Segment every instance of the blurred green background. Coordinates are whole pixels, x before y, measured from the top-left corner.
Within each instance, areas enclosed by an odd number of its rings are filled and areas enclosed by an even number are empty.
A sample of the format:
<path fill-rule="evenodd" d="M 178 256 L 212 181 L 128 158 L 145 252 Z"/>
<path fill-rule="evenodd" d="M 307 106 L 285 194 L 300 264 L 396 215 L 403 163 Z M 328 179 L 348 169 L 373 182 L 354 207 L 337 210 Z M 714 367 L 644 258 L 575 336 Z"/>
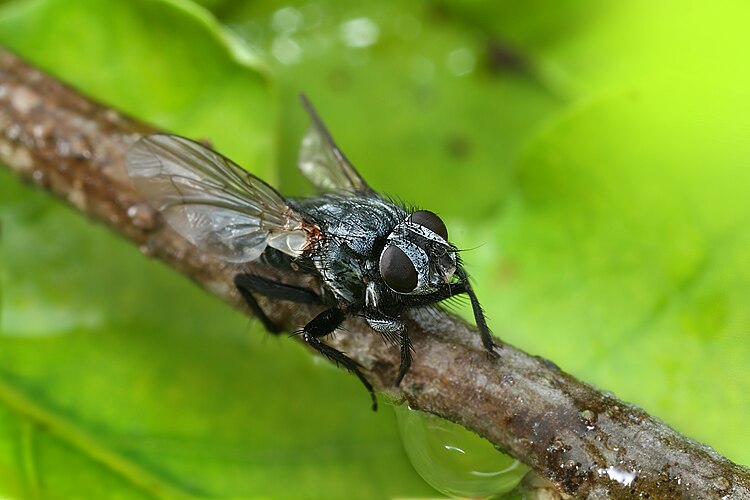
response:
<path fill-rule="evenodd" d="M 638 405 L 739 463 L 750 464 L 750 149 L 750 4 L 743 1 L 509 1 L 485 2 L 205 1 L 202 6 L 183 0 L 30 0 L 0 3 L 0 43 L 85 92 L 138 117 L 178 133 L 210 139 L 217 148 L 291 195 L 311 193 L 295 167 L 299 139 L 308 124 L 296 95 L 308 93 L 344 151 L 374 187 L 441 213 L 464 256 L 495 332 L 513 345 L 549 358 L 577 376 Z M 147 498 L 155 495 L 224 498 L 367 498 L 435 496 L 406 460 L 392 412 L 386 407 L 373 415 L 359 382 L 310 356 L 297 342 L 265 336 L 261 330 L 169 269 L 140 255 L 137 249 L 42 193 L 22 186 L 7 171 L 0 171 L 1 256 L 0 334 L 0 496 L 19 498 Z"/>

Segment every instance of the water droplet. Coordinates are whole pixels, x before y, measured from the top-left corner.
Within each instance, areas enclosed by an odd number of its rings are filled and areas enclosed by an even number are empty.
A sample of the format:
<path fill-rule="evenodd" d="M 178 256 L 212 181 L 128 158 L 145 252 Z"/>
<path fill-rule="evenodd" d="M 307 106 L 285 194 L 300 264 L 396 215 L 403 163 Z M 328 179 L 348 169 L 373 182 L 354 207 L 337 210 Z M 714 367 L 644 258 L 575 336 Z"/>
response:
<path fill-rule="evenodd" d="M 349 20 L 341 24 L 340 29 L 341 38 L 347 46 L 355 48 L 362 48 L 370 46 L 376 43 L 379 38 L 380 30 L 377 24 L 367 17 L 362 17 Z"/>
<path fill-rule="evenodd" d="M 297 63 L 301 60 L 302 49 L 298 43 L 292 39 L 285 36 L 280 36 L 273 40 L 271 52 L 278 61 L 285 65 L 292 65 Z"/>
<path fill-rule="evenodd" d="M 476 63 L 476 58 L 473 52 L 467 48 L 460 48 L 449 53 L 446 60 L 447 69 L 456 76 L 462 76 L 470 73 L 474 71 Z"/>
<path fill-rule="evenodd" d="M 635 472 L 615 467 L 616 466 L 610 466 L 605 469 L 601 468 L 597 471 L 601 474 L 607 474 L 611 480 L 613 480 L 625 486 L 630 486 L 636 478 L 638 476 Z"/>
<path fill-rule="evenodd" d="M 589 409 L 586 409 L 580 412 L 581 418 L 589 431 L 595 429 L 595 424 L 597 420 L 597 417 L 596 413 Z"/>
<path fill-rule="evenodd" d="M 518 484 L 529 468 L 517 460 L 496 450 L 492 444 L 457 424 L 452 423 L 433 415 L 418 411 L 405 405 L 395 407 L 400 431 L 406 452 L 414 468 L 426 482 L 439 491 L 447 495 L 460 497 L 483 498 L 495 497 L 511 490 Z"/>
<path fill-rule="evenodd" d="M 312 3 L 303 6 L 299 9 L 304 19 L 304 28 L 309 30 L 320 26 L 325 16 L 322 8 L 317 4 Z"/>
<path fill-rule="evenodd" d="M 297 31 L 303 22 L 303 14 L 296 8 L 289 6 L 276 10 L 272 16 L 271 24 L 274 30 L 278 33 L 285 34 L 289 34 Z"/>
<path fill-rule="evenodd" d="M 414 59 L 411 65 L 410 71 L 412 79 L 417 83 L 425 84 L 429 82 L 433 79 L 435 70 L 434 65 L 430 60 L 421 56 Z"/>

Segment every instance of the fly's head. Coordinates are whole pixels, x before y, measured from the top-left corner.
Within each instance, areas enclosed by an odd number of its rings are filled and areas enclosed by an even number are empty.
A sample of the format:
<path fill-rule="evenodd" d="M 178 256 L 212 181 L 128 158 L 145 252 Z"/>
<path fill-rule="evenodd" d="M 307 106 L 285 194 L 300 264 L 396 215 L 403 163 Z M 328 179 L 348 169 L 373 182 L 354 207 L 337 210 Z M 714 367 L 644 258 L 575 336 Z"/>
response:
<path fill-rule="evenodd" d="M 449 286 L 454 282 L 458 268 L 457 249 L 447 241 L 448 236 L 446 226 L 437 215 L 429 211 L 422 210 L 412 213 L 402 222 L 396 226 L 387 238 L 387 242 L 380 256 L 379 265 L 380 275 L 388 287 L 399 294 L 410 295 L 425 295 Z"/>

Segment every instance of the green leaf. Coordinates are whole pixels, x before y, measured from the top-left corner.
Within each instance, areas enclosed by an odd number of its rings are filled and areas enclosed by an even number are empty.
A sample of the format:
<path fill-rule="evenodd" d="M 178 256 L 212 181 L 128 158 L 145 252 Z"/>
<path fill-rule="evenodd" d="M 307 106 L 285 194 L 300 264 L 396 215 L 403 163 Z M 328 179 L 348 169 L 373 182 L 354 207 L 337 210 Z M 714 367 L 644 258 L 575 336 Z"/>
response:
<path fill-rule="evenodd" d="M 750 463 L 745 417 L 750 413 L 748 356 L 747 173 L 750 74 L 744 64 L 748 10 L 744 2 L 580 2 L 556 6 L 501 1 L 493 3 L 385 2 L 357 5 L 339 0 L 310 3 L 204 1 L 255 50 L 249 51 L 201 9 L 183 1 L 90 2 L 47 0 L 4 4 L 0 13 L 0 42 L 88 93 L 144 119 L 183 134 L 210 139 L 216 147 L 271 182 L 278 162 L 284 194 L 310 192 L 295 167 L 299 139 L 308 122 L 295 97 L 302 90 L 312 98 L 340 145 L 374 187 L 442 213 L 458 246 L 475 249 L 464 254 L 496 333 L 641 406 L 739 462 Z M 358 381 L 312 358 L 292 341 L 269 339 L 239 316 L 111 235 L 0 173 L 3 266 L 0 350 L 0 495 L 76 497 L 84 484 L 90 496 L 378 497 L 432 494 L 411 470 L 401 448 L 394 419 L 386 410 L 372 415 Z M 372 37 L 373 25 L 378 34 L 369 46 L 353 46 L 352 36 Z M 365 19 L 365 34 L 347 32 L 351 21 Z"/>
<path fill-rule="evenodd" d="M 187 0 L 138 0 L 131 2 L 45 0 L 20 2 L 8 5 L 0 14 L 0 42 L 42 68 L 91 96 L 168 130 L 193 137 L 210 139 L 215 146 L 259 175 L 267 175 L 274 163 L 274 145 L 277 112 L 273 85 L 264 66 L 248 48 L 220 26 L 210 14 Z M 226 133 L 240 129 L 243 133 Z"/>
<path fill-rule="evenodd" d="M 290 100 L 302 81 L 316 100 L 340 145 L 373 185 L 442 213 L 457 244 L 472 250 L 464 256 L 496 332 L 516 344 L 543 354 L 583 377 L 650 411 L 740 463 L 750 463 L 746 418 L 750 411 L 750 371 L 747 367 L 746 277 L 742 243 L 746 239 L 745 206 L 750 67 L 743 64 L 750 10 L 745 2 L 583 2 L 556 5 L 510 2 L 414 3 L 378 2 L 378 7 L 348 6 L 329 0 L 317 11 L 301 3 L 295 6 L 298 26 L 284 28 L 289 7 L 263 1 L 221 12 L 248 39 L 268 52 L 283 92 Z M 347 48 L 339 31 L 348 20 L 365 17 L 380 28 L 378 42 L 366 48 Z M 296 187 L 293 142 L 302 130 L 298 112 L 285 111 L 283 180 Z M 459 77 L 450 71 L 449 54 L 462 46 L 475 55 L 475 70 Z M 285 39 L 299 43 L 299 60 L 287 61 L 276 50 Z M 452 136 L 464 139 L 463 148 L 446 147 Z"/>
<path fill-rule="evenodd" d="M 0 348 L 0 496 L 57 498 L 228 497 L 277 497 L 378 498 L 384 495 L 424 495 L 432 491 L 412 470 L 403 451 L 394 417 L 386 406 L 374 415 L 359 381 L 314 358 L 294 341 L 271 338 L 256 328 L 248 332 L 248 320 L 196 288 L 173 271 L 142 257 L 137 249 L 38 192 L 22 187 L 4 170 L 0 174 L 3 279 Z M 275 91 L 263 66 L 237 58 L 236 49 L 226 45 L 226 34 L 205 13 L 184 2 L 75 2 L 53 0 L 12 5 L 0 13 L 0 40 L 20 54 L 98 98 L 180 133 L 210 138 L 216 146 L 267 179 L 273 162 L 276 127 Z"/>
<path fill-rule="evenodd" d="M 739 462 L 750 463 L 745 420 L 750 412 L 750 339 L 747 335 L 750 313 L 745 300 L 750 294 L 750 201 L 748 197 L 750 144 L 746 136 L 750 120 L 736 110 L 750 106 L 750 91 L 731 81 L 704 83 L 668 81 L 630 87 L 579 106 L 550 126 L 531 144 L 518 176 L 519 193 L 497 231 L 493 250 L 504 255 L 503 261 L 488 265 L 487 274 L 503 279 L 503 293 L 494 296 L 488 306 L 513 343 L 549 357 L 565 368 L 658 415 L 686 434 L 710 444 Z"/>
<path fill-rule="evenodd" d="M 266 2 L 238 3 L 235 9 L 222 9 L 223 18 L 242 36 L 265 53 L 278 78 L 281 94 L 287 106 L 283 107 L 281 164 L 283 185 L 288 193 L 311 192 L 295 167 L 299 140 L 307 125 L 307 118 L 297 103 L 297 94 L 304 91 L 315 104 L 340 147 L 375 188 L 431 209 L 447 216 L 456 226 L 466 219 L 481 220 L 495 212 L 505 200 L 515 161 L 526 138 L 541 122 L 563 107 L 566 99 L 545 76 L 519 69 L 504 70 L 493 67 L 489 37 L 458 18 L 443 17 L 430 2 L 407 3 L 392 1 L 358 5 L 336 0 L 310 5 L 306 2 Z M 368 46 L 356 46 L 355 36 L 364 36 Z M 471 193 L 471 203 L 467 203 L 465 193 Z"/>

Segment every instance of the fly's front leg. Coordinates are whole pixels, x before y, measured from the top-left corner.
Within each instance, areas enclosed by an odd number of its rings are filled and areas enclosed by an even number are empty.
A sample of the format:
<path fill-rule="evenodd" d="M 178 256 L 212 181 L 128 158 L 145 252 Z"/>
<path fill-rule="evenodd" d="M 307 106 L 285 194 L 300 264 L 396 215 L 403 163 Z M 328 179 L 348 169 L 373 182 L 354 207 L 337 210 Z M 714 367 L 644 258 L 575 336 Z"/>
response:
<path fill-rule="evenodd" d="M 399 319 L 390 317 L 374 309 L 367 309 L 365 312 L 365 318 L 371 328 L 382 335 L 385 340 L 393 344 L 399 343 L 401 351 L 401 362 L 399 372 L 395 382 L 396 387 L 399 385 L 411 366 L 412 358 L 411 351 L 412 347 L 405 324 Z"/>
<path fill-rule="evenodd" d="M 467 293 L 467 283 L 457 283 L 450 286 L 428 294 L 409 296 L 402 296 L 401 300 L 405 305 L 412 306 L 420 306 L 429 305 L 455 296 L 463 293 Z"/>
<path fill-rule="evenodd" d="M 303 340 L 316 350 L 337 364 L 343 366 L 357 376 L 371 395 L 373 412 L 377 410 L 377 401 L 374 390 L 371 384 L 360 371 L 357 363 L 342 352 L 321 342 L 319 338 L 328 335 L 334 331 L 339 327 L 346 317 L 345 311 L 338 307 L 333 307 L 322 312 L 314 318 L 298 333 L 302 335 Z"/>
<path fill-rule="evenodd" d="M 490 330 L 486 322 L 482 308 L 469 282 L 467 274 L 459 267 L 458 274 L 461 279 L 462 279 L 465 290 L 469 297 L 477 326 L 480 332 L 482 343 L 492 357 L 499 357 L 497 350 L 499 347 L 494 341 Z"/>
<path fill-rule="evenodd" d="M 499 357 L 497 350 L 499 347 L 494 341 L 490 330 L 486 322 L 482 308 L 472 288 L 468 285 L 467 290 L 467 294 L 469 295 L 475 319 L 475 321 L 480 332 L 482 343 L 490 355 L 494 357 Z"/>
<path fill-rule="evenodd" d="M 402 297 L 403 303 L 409 306 L 420 306 L 429 305 L 452 297 L 460 294 L 465 293 L 469 296 L 476 324 L 480 332 L 482 342 L 489 354 L 495 357 L 499 356 L 497 350 L 499 347 L 494 341 L 490 330 L 486 322 L 482 308 L 469 282 L 465 272 L 460 268 L 457 272 L 462 281 L 444 289 L 428 294 Z"/>
<path fill-rule="evenodd" d="M 280 333 L 282 329 L 272 321 L 268 317 L 262 309 L 253 295 L 255 293 L 266 296 L 273 299 L 290 301 L 299 303 L 314 304 L 321 304 L 323 299 L 311 290 L 286 284 L 249 274 L 237 274 L 234 279 L 235 286 L 238 288 L 243 298 L 254 314 L 263 324 L 267 331 L 274 334 Z"/>

